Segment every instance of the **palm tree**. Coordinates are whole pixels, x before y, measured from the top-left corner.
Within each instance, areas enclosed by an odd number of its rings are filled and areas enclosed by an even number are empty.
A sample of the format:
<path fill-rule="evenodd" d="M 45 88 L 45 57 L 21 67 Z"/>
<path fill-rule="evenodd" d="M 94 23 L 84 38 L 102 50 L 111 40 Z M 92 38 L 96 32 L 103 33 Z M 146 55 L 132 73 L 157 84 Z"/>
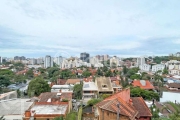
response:
<path fill-rule="evenodd" d="M 2 116 L 1 115 L 0 120 L 5 120 L 4 116 Z"/>
<path fill-rule="evenodd" d="M 161 94 L 161 87 L 162 85 L 163 87 L 163 80 L 161 76 L 160 77 L 160 73 L 162 73 L 162 71 L 160 70 L 158 71 L 154 74 L 154 77 L 155 81 L 158 85 L 158 90 L 160 96 Z M 160 87 L 160 83 L 161 85 Z"/>
<path fill-rule="evenodd" d="M 167 104 L 168 104 L 175 110 L 170 112 L 172 112 L 169 116 L 170 120 L 180 120 L 180 104 L 176 104 L 172 102 L 167 102 Z M 166 110 L 170 110 L 170 109 L 167 105 L 163 105 L 165 106 L 161 109 L 162 113 L 164 109 L 165 110 L 166 108 Z"/>

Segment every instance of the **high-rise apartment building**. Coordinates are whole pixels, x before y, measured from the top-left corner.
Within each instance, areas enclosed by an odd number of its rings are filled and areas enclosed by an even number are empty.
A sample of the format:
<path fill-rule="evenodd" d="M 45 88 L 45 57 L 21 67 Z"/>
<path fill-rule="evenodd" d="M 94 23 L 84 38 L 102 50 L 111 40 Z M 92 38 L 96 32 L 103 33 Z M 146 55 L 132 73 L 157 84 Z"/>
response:
<path fill-rule="evenodd" d="M 1 59 L 1 55 L 0 58 L 0 65 L 2 63 Z"/>
<path fill-rule="evenodd" d="M 26 60 L 26 57 L 22 56 L 16 56 L 15 55 L 14 60 Z"/>
<path fill-rule="evenodd" d="M 138 66 L 146 64 L 145 63 L 145 57 L 141 57 L 137 58 L 137 64 L 136 65 Z"/>
<path fill-rule="evenodd" d="M 80 55 L 80 59 L 84 62 L 88 62 L 89 64 L 90 60 L 90 55 L 89 54 L 85 52 L 86 53 L 81 53 Z"/>
<path fill-rule="evenodd" d="M 63 61 L 63 57 L 61 56 L 54 58 L 54 61 L 61 69 Z"/>
<path fill-rule="evenodd" d="M 53 58 L 51 56 L 47 55 L 46 54 L 44 61 L 44 68 L 53 67 Z"/>

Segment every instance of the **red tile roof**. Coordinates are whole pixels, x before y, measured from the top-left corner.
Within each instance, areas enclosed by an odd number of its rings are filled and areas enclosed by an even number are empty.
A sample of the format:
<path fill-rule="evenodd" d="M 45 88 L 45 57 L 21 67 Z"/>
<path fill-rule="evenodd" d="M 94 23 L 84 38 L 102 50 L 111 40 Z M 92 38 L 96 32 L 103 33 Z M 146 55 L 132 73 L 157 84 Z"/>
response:
<path fill-rule="evenodd" d="M 61 96 L 57 96 L 57 92 L 47 92 L 45 93 L 41 93 L 39 97 L 39 102 L 46 102 L 50 99 L 56 98 L 55 99 L 57 100 L 55 101 L 59 101 L 63 99 L 71 100 L 72 98 L 72 93 L 61 93 Z"/>
<path fill-rule="evenodd" d="M 64 84 L 68 81 L 67 80 L 63 79 L 58 79 L 57 81 L 57 85 L 66 85 Z"/>
<path fill-rule="evenodd" d="M 120 114 L 126 116 L 130 117 L 129 118 L 129 119 L 134 120 L 136 116 L 138 113 L 138 112 L 130 102 L 129 103 L 130 98 L 130 94 L 129 92 L 131 91 L 128 89 L 126 89 L 107 98 L 101 102 L 95 105 L 101 108 L 102 109 L 113 112 L 117 113 L 118 108 L 117 105 L 119 102 L 120 106 Z M 128 92 L 129 94 L 127 94 Z"/>
<path fill-rule="evenodd" d="M 143 81 L 141 80 L 134 80 L 132 84 L 134 87 L 140 87 L 142 89 L 146 89 L 147 90 L 151 89 L 155 89 L 154 86 L 150 83 L 151 82 L 147 80 L 143 80 L 145 83 L 145 85 L 142 85 L 140 81 Z"/>
<path fill-rule="evenodd" d="M 80 83 L 81 80 L 79 79 L 68 79 L 66 82 L 66 84 L 73 84 Z"/>
<path fill-rule="evenodd" d="M 120 114 L 126 116 L 128 116 L 130 120 L 134 120 L 135 118 L 146 117 L 151 117 L 152 115 L 149 109 L 144 101 L 142 97 L 136 97 L 130 98 L 130 89 L 126 89 L 124 90 L 119 92 L 107 98 L 101 102 L 95 105 L 98 107 L 105 110 L 112 112 L 117 113 L 118 108 L 117 105 L 119 102 L 120 106 Z"/>
<path fill-rule="evenodd" d="M 137 118 L 143 117 L 144 116 L 149 117 L 147 116 L 151 117 L 152 116 L 151 112 L 144 101 L 142 97 L 132 97 L 131 100 L 132 98 L 133 105 L 138 112 Z"/>

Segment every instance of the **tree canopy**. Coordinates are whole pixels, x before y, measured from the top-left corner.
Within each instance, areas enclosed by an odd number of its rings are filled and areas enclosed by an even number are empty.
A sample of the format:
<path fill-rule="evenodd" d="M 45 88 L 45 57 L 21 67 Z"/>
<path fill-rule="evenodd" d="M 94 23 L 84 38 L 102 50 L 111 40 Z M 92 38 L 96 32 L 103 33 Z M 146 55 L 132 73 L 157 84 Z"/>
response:
<path fill-rule="evenodd" d="M 30 81 L 32 82 L 29 83 L 28 90 L 28 95 L 31 96 L 38 96 L 42 93 L 45 92 L 49 92 L 50 90 L 50 88 L 48 84 L 45 80 L 40 77 L 38 77 L 36 78 Z"/>
<path fill-rule="evenodd" d="M 82 89 L 83 85 L 81 84 L 76 84 L 73 89 L 73 91 L 75 95 L 76 99 L 81 99 L 82 97 Z"/>
<path fill-rule="evenodd" d="M 131 97 L 143 97 L 143 99 L 147 100 L 151 100 L 155 99 L 159 101 L 159 97 L 158 93 L 157 93 L 153 91 L 149 91 L 142 89 L 138 87 L 134 87 L 134 89 L 132 86 L 130 93 L 131 91 Z"/>

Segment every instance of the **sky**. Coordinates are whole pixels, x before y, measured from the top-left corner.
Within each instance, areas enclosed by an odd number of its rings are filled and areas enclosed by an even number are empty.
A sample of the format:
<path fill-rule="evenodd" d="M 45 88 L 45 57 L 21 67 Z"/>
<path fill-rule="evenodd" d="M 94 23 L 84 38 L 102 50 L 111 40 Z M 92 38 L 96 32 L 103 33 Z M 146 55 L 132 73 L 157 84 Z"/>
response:
<path fill-rule="evenodd" d="M 180 52 L 180 0 L 0 0 L 0 56 L 8 57 L 21 56 L 23 55 L 27 57 L 42 57 L 46 55 L 57 56 L 80 56 L 80 52 L 88 52 L 91 56 L 105 54 L 114 55 L 124 57 L 149 55 L 168 55 L 172 53 Z"/>

